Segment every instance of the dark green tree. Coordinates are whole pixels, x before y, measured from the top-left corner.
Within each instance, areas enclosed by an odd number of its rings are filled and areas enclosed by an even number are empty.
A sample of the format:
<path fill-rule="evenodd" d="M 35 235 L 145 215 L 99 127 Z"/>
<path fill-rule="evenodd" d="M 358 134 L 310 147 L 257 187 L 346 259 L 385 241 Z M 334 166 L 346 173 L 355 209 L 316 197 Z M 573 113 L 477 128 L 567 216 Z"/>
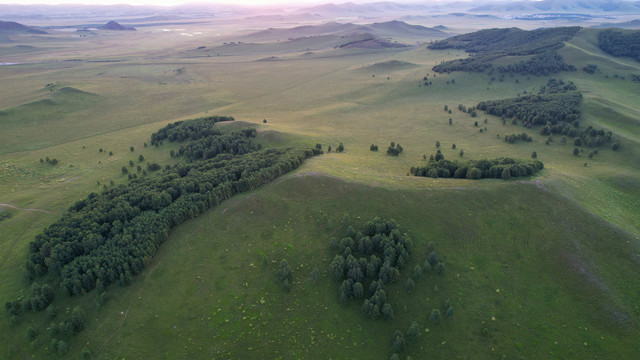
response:
<path fill-rule="evenodd" d="M 382 308 L 382 314 L 386 320 L 391 321 L 395 319 L 395 315 L 393 310 L 390 304 L 389 303 L 385 303 Z"/>
<path fill-rule="evenodd" d="M 407 332 L 406 336 L 408 340 L 413 342 L 416 341 L 420 334 L 420 327 L 417 321 L 413 321 L 407 331 Z"/>
<path fill-rule="evenodd" d="M 404 285 L 406 290 L 411 293 L 415 288 L 415 282 L 410 278 L 408 278 L 405 283 Z"/>
<path fill-rule="evenodd" d="M 329 270 L 332 278 L 337 281 L 342 279 L 344 275 L 344 269 L 345 259 L 340 255 L 336 255 L 330 264 Z"/>
<path fill-rule="evenodd" d="M 432 309 L 431 313 L 430 314 L 430 320 L 433 324 L 437 324 L 441 322 L 442 319 L 441 314 L 439 309 Z"/>
<path fill-rule="evenodd" d="M 452 318 L 454 314 L 454 308 L 451 306 L 449 306 L 446 311 L 447 317 Z"/>
<path fill-rule="evenodd" d="M 37 333 L 35 329 L 31 326 L 27 329 L 27 337 L 31 340 L 35 339 L 37 335 Z"/>
<path fill-rule="evenodd" d="M 406 342 L 402 334 L 399 330 L 395 330 L 393 337 L 392 346 L 392 348 L 395 353 L 400 353 L 404 351 L 406 346 Z"/>

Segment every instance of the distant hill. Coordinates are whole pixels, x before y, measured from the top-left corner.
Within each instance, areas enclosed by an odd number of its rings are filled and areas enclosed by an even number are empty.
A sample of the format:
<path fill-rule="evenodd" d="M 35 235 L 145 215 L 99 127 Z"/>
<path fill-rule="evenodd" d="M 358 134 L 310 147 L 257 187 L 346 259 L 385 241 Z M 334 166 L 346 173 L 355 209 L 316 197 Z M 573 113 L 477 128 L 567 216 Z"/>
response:
<path fill-rule="evenodd" d="M 563 58 L 554 51 L 564 46 L 564 42 L 570 40 L 581 29 L 577 27 L 564 27 L 562 28 L 540 29 L 529 31 L 522 30 L 518 28 L 498 28 L 481 30 L 476 32 L 456 36 L 429 44 L 428 48 L 435 50 L 454 49 L 462 50 L 476 55 L 467 58 L 451 60 L 437 65 L 432 69 L 439 73 L 458 71 L 481 72 L 493 68 L 492 61 L 508 56 L 518 56 L 535 55 L 526 61 L 498 67 L 499 72 L 506 72 L 526 74 L 545 75 L 562 71 L 575 71 L 575 67 L 569 64 L 564 63 Z"/>
<path fill-rule="evenodd" d="M 400 21 L 395 20 L 393 21 L 376 23 L 365 25 L 358 25 L 350 23 L 345 23 L 329 22 L 324 24 L 312 26 L 302 26 L 291 28 L 271 28 L 257 32 L 244 36 L 244 38 L 253 41 L 268 41 L 297 38 L 306 36 L 337 35 L 343 36 L 351 34 L 355 32 L 360 33 L 369 33 L 374 36 L 388 38 L 404 38 L 408 37 L 421 39 L 422 38 L 445 37 L 449 35 L 438 29 L 430 28 L 418 25 L 413 25 Z"/>
<path fill-rule="evenodd" d="M 30 27 L 16 22 L 4 21 L 0 21 L 0 34 L 45 34 L 48 32 Z"/>
<path fill-rule="evenodd" d="M 469 9 L 468 11 L 473 12 L 500 13 L 528 13 L 551 12 L 558 13 L 575 12 L 592 14 L 595 13 L 610 13 L 614 12 L 618 13 L 640 13 L 640 3 L 627 1 L 615 0 L 547 0 L 535 1 L 529 0 L 527 1 L 485 3 Z"/>
<path fill-rule="evenodd" d="M 392 48 L 404 48 L 409 46 L 407 45 L 388 41 L 381 38 L 370 33 L 355 33 L 343 36 L 340 42 L 336 47 L 339 48 L 383 49 Z"/>
<path fill-rule="evenodd" d="M 409 69 L 414 68 L 419 66 L 415 64 L 408 62 L 396 60 L 391 60 L 389 61 L 381 62 L 370 65 L 358 70 L 375 71 L 389 71 Z"/>
<path fill-rule="evenodd" d="M 562 28 L 542 29 L 528 31 L 522 30 L 518 28 L 500 28 L 486 29 L 471 33 L 455 36 L 429 45 L 429 49 L 439 50 L 452 48 L 465 50 L 470 53 L 500 53 L 508 55 L 520 55 L 535 54 L 550 50 L 555 50 L 563 46 L 563 42 L 571 39 L 578 31 L 580 27 L 566 27 Z"/>
<path fill-rule="evenodd" d="M 391 21 L 371 24 L 366 26 L 381 36 L 387 36 L 391 35 L 400 36 L 413 35 L 429 37 L 432 36 L 446 36 L 446 34 L 440 30 L 419 25 L 414 25 L 408 24 L 402 21 L 395 20 Z"/>
<path fill-rule="evenodd" d="M 107 30 L 126 31 L 135 31 L 136 29 L 132 27 L 127 27 L 122 25 L 115 21 L 109 21 L 108 23 L 104 25 L 99 27 L 100 30 Z"/>
<path fill-rule="evenodd" d="M 593 28 L 598 28 L 602 29 L 609 28 L 632 29 L 640 29 L 640 19 L 632 20 L 632 21 L 613 23 L 603 23 L 599 25 L 593 26 Z"/>

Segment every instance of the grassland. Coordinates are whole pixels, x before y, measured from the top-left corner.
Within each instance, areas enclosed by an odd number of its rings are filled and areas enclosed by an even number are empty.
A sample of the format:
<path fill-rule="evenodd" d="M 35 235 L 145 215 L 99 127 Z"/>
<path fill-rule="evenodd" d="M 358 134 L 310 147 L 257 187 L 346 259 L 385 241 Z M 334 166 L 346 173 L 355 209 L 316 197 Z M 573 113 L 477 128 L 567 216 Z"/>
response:
<path fill-rule="evenodd" d="M 556 139 L 548 146 L 540 134 L 480 113 L 476 119 L 455 109 L 461 103 L 470 106 L 483 100 L 509 97 L 539 88 L 548 78 L 509 77 L 492 83 L 486 74 L 434 75 L 430 68 L 438 62 L 466 55 L 452 51 L 429 51 L 422 46 L 403 51 L 388 50 L 320 49 L 312 52 L 270 44 L 260 44 L 260 52 L 239 51 L 218 57 L 192 56 L 196 46 L 214 47 L 235 39 L 222 29 L 223 37 L 186 37 L 152 28 L 133 34 L 105 34 L 83 39 L 54 38 L 45 44 L 58 50 L 29 53 L 35 63 L 3 67 L 3 86 L 14 90 L 0 99 L 0 203 L 48 212 L 0 207 L 0 300 L 9 300 L 28 291 L 22 270 L 30 240 L 76 201 L 106 184 L 127 182 L 119 169 L 142 154 L 146 160 L 170 164 L 169 146 L 145 147 L 151 133 L 170 121 L 207 114 L 229 115 L 259 128 L 259 141 L 266 146 L 293 146 L 301 144 L 345 145 L 345 153 L 330 153 L 308 161 L 298 171 L 257 190 L 233 198 L 205 214 L 174 229 L 148 269 L 128 287 L 109 287 L 109 300 L 98 311 L 95 294 L 71 298 L 57 293 L 59 313 L 79 303 L 88 312 L 88 328 L 72 339 L 68 355 L 51 355 L 46 328 L 51 321 L 27 315 L 18 326 L 0 321 L 0 357 L 33 358 L 77 358 L 85 346 L 99 359 L 128 358 L 283 358 L 389 358 L 393 330 L 405 331 L 414 319 L 423 326 L 420 339 L 402 354 L 420 358 L 638 358 L 640 288 L 635 280 L 639 267 L 640 150 L 636 120 L 640 117 L 639 84 L 629 81 L 629 74 L 638 72 L 638 62 L 610 57 L 597 49 L 592 31 L 583 31 L 559 52 L 578 68 L 597 62 L 600 72 L 590 75 L 580 71 L 559 76 L 575 82 L 584 95 L 583 123 L 610 129 L 622 143 L 622 152 L 603 149 L 592 161 Z M 326 273 L 331 256 L 326 239 L 345 230 L 340 220 L 346 211 L 355 226 L 374 216 L 393 218 L 417 240 L 411 267 L 427 257 L 427 243 L 434 241 L 447 266 L 444 277 L 433 275 L 418 283 L 417 290 L 409 295 L 400 283 L 390 286 L 397 318 L 393 322 L 366 320 L 355 301 L 342 308 L 336 301 L 336 285 Z M 505 156 L 529 158 L 533 150 L 546 165 L 541 175 L 523 182 L 449 180 L 408 177 L 407 171 L 435 151 L 437 139 L 446 158 L 457 158 L 461 148 L 469 159 Z M 288 258 L 295 280 L 290 293 L 280 291 L 275 275 L 280 258 Z M 428 323 L 428 313 L 449 298 L 457 312 L 438 326 Z M 499 135 L 524 131 L 534 138 L 531 143 L 506 144 Z M 383 154 L 390 140 L 402 144 L 405 150 L 397 159 Z M 4 49 L 7 62 L 19 62 L 23 53 Z M 29 325 L 42 330 L 32 343 L 25 334 Z M 330 230 L 316 222 L 326 212 L 334 225 Z M 56 167 L 38 162 L 46 156 L 60 160 Z M 316 284 L 309 277 L 315 267 L 322 275 Z M 381 152 L 370 152 L 370 143 L 379 144 Z M 427 73 L 434 85 L 421 86 Z M 27 40 L 23 42 L 43 47 L 42 41 Z M 451 115 L 442 110 L 445 104 L 454 109 Z M 259 61 L 278 52 L 276 60 Z M 187 32 L 203 30 L 191 24 Z M 108 59 L 120 62 L 90 62 Z"/>

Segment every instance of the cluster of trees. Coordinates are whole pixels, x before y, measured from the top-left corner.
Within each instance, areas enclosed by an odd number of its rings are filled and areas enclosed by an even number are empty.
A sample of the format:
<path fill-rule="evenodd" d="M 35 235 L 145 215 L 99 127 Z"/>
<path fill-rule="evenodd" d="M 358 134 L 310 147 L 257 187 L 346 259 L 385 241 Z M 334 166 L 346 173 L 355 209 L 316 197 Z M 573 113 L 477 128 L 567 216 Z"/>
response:
<path fill-rule="evenodd" d="M 360 299 L 367 296 L 360 308 L 367 317 L 378 318 L 382 317 L 388 320 L 393 320 L 395 315 L 387 297 L 384 286 L 398 280 L 401 271 L 408 263 L 413 246 L 411 238 L 406 234 L 401 234 L 395 221 L 377 217 L 364 224 L 362 231 L 356 232 L 352 226 L 347 227 L 346 236 L 338 242 L 334 237 L 330 239 L 329 247 L 339 252 L 330 263 L 329 270 L 333 279 L 341 282 L 338 291 L 338 299 L 343 305 L 350 299 Z M 369 286 L 364 289 L 368 280 Z"/>
<path fill-rule="evenodd" d="M 378 149 L 379 149 L 377 144 L 371 144 L 370 149 L 372 151 L 378 151 Z"/>
<path fill-rule="evenodd" d="M 52 165 L 57 165 L 59 161 L 58 160 L 54 158 L 55 159 L 50 159 L 49 157 L 45 157 L 47 158 L 45 159 L 40 158 L 40 163 L 46 163 Z"/>
<path fill-rule="evenodd" d="M 397 156 L 403 152 L 403 147 L 398 143 L 397 145 L 396 143 L 392 141 L 386 152 L 388 154 L 386 155 Z"/>
<path fill-rule="evenodd" d="M 612 140 L 612 131 L 606 131 L 603 129 L 597 130 L 591 126 L 589 126 L 580 132 L 578 136 L 574 141 L 574 145 L 577 146 L 598 147 L 611 142 Z"/>
<path fill-rule="evenodd" d="M 502 73 L 512 73 L 529 74 L 543 76 L 562 71 L 576 71 L 575 66 L 565 63 L 561 55 L 560 55 L 554 51 L 547 51 L 536 55 L 526 61 L 522 61 L 512 64 L 504 66 L 498 66 L 497 69 Z"/>
<path fill-rule="evenodd" d="M 214 123 L 225 121 L 233 121 L 233 117 L 224 117 L 212 116 L 188 121 L 180 121 L 170 124 L 151 135 L 151 143 L 155 145 L 166 139 L 170 142 L 179 142 L 190 141 L 185 145 L 181 145 L 177 153 L 171 150 L 171 156 L 182 156 L 190 161 L 210 159 L 222 153 L 237 155 L 249 153 L 260 149 L 260 145 L 254 143 L 251 139 L 256 137 L 256 130 L 252 128 L 230 133 L 224 133 L 219 130 L 214 128 Z"/>
<path fill-rule="evenodd" d="M 587 64 L 582 70 L 587 73 L 592 74 L 594 74 L 598 67 L 596 64 Z"/>
<path fill-rule="evenodd" d="M 175 141 L 181 142 L 187 140 L 195 140 L 213 135 L 220 132 L 216 129 L 214 129 L 213 125 L 218 122 L 232 121 L 236 120 L 232 117 L 222 116 L 210 116 L 186 121 L 180 121 L 170 124 L 151 135 L 151 144 L 154 145 L 159 144 L 160 141 L 167 139 L 172 142 Z"/>
<path fill-rule="evenodd" d="M 613 30 L 603 30 L 598 37 L 599 42 L 598 45 L 602 50 L 616 57 L 627 56 L 631 57 L 638 61 L 640 61 L 640 36 L 640 31 L 625 32 Z"/>
<path fill-rule="evenodd" d="M 261 144 L 255 144 L 252 140 L 256 135 L 256 130 L 252 128 L 230 133 L 214 133 L 208 136 L 196 140 L 186 145 L 182 145 L 175 156 L 185 156 L 189 161 L 200 160 L 205 160 L 224 153 L 228 154 L 239 155 L 255 151 L 261 148 Z"/>
<path fill-rule="evenodd" d="M 410 168 L 410 175 L 437 178 L 453 178 L 478 180 L 484 178 L 500 178 L 507 179 L 513 177 L 523 177 L 530 176 L 543 169 L 544 167 L 543 163 L 537 160 L 521 160 L 509 158 L 501 158 L 490 160 L 474 160 L 463 162 L 445 160 L 442 155 L 439 160 L 432 159 L 424 166 Z"/>
<path fill-rule="evenodd" d="M 580 117 L 579 105 L 582 99 L 582 95 L 577 91 L 572 83 L 566 84 L 564 82 L 550 79 L 545 87 L 542 88 L 538 94 L 532 94 L 506 99 L 485 101 L 478 104 L 477 109 L 482 110 L 489 114 L 505 118 L 512 118 L 516 121 L 520 121 L 527 128 L 538 125 L 544 126 L 552 129 L 556 125 L 561 125 L 561 127 L 556 126 L 556 130 L 564 129 L 568 125 L 574 123 L 574 128 L 580 124 L 576 122 Z M 555 133 L 551 129 L 549 133 Z"/>
<path fill-rule="evenodd" d="M 170 229 L 188 219 L 193 218 L 213 206 L 237 193 L 251 190 L 276 178 L 298 167 L 306 158 L 323 153 L 317 149 L 288 149 L 266 149 L 239 155 L 224 153 L 210 159 L 178 164 L 173 167 L 168 167 L 154 177 L 140 177 L 124 185 L 108 188 L 101 193 L 91 193 L 86 198 L 75 203 L 62 217 L 39 234 L 29 246 L 30 257 L 26 265 L 28 275 L 33 278 L 49 273 L 60 279 L 60 286 L 70 294 L 84 294 L 99 285 L 106 286 L 117 281 L 121 285 L 127 285 L 137 273 L 148 266 L 157 248 L 167 237 Z M 190 137 L 196 139 L 203 138 L 196 130 Z M 203 127 L 186 127 L 205 131 Z M 171 131 L 165 131 L 166 136 L 171 136 Z M 196 124 L 201 123 L 203 119 L 197 119 Z"/>
<path fill-rule="evenodd" d="M 401 276 L 401 271 L 407 267 L 413 248 L 412 239 L 406 234 L 401 234 L 395 221 L 377 217 L 365 223 L 360 231 L 356 231 L 352 226 L 348 226 L 344 237 L 339 241 L 333 236 L 329 241 L 329 248 L 338 252 L 329 265 L 329 272 L 332 278 L 340 283 L 338 290 L 338 300 L 341 304 L 345 304 L 351 299 L 364 299 L 360 307 L 362 313 L 367 317 L 373 319 L 384 319 L 391 321 L 395 319 L 395 314 L 385 287 L 390 284 L 397 282 Z M 438 261 L 438 257 L 434 249 L 436 245 L 432 243 L 431 253 L 422 266 L 416 265 L 407 280 L 411 282 L 413 288 L 418 281 L 434 268 L 441 275 L 444 271 L 444 264 Z M 416 330 L 412 329 L 409 333 L 409 338 L 413 340 Z"/>
<path fill-rule="evenodd" d="M 417 321 L 413 321 L 407 330 L 406 334 L 406 338 L 400 330 L 395 330 L 393 335 L 392 342 L 392 349 L 394 353 L 392 354 L 391 359 L 399 359 L 398 353 L 403 352 L 406 348 L 408 342 L 416 342 L 420 335 L 420 326 Z"/>
<path fill-rule="evenodd" d="M 504 124 L 507 118 L 512 118 L 513 125 L 520 121 L 526 127 L 541 126 L 540 133 L 546 136 L 554 134 L 560 134 L 574 139 L 574 146 L 598 147 L 612 142 L 612 132 L 602 129 L 598 130 L 590 126 L 580 131 L 580 112 L 579 107 L 582 97 L 581 93 L 577 89 L 574 83 L 570 82 L 566 83 L 561 80 L 549 79 L 546 85 L 542 87 L 538 93 L 506 99 L 485 101 L 478 104 L 476 108 L 496 116 L 501 116 Z M 525 133 L 506 135 L 504 138 L 506 142 L 512 143 L 518 140 L 532 141 Z"/>
<path fill-rule="evenodd" d="M 560 27 L 562 28 L 542 29 L 527 31 L 516 28 L 490 29 L 481 30 L 473 33 L 465 34 L 434 42 L 427 47 L 431 49 L 460 49 L 475 55 L 462 59 L 456 59 L 436 65 L 433 70 L 439 73 L 455 71 L 481 72 L 492 67 L 491 61 L 507 56 L 542 55 L 529 61 L 511 65 L 511 69 L 504 67 L 503 71 L 508 71 L 541 74 L 557 70 L 570 69 L 562 60 L 558 61 L 557 55 L 554 50 L 559 49 L 579 31 L 580 27 Z M 543 63 L 547 60 L 554 62 L 551 67 Z"/>
<path fill-rule="evenodd" d="M 512 143 L 512 144 L 520 140 L 528 142 L 532 142 L 532 138 L 528 136 L 524 131 L 523 133 L 519 134 L 509 134 L 504 136 L 504 138 L 505 142 Z"/>

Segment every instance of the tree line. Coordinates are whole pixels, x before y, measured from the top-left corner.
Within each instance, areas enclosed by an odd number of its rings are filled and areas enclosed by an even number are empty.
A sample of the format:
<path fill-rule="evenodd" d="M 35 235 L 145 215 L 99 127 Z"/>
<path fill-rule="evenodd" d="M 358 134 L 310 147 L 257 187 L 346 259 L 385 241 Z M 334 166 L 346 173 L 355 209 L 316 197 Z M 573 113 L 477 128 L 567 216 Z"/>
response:
<path fill-rule="evenodd" d="M 158 247 L 167 237 L 170 229 L 188 219 L 193 218 L 236 193 L 247 191 L 266 183 L 285 173 L 297 168 L 306 158 L 323 153 L 318 149 L 265 149 L 234 155 L 233 150 L 228 149 L 212 158 L 182 163 L 166 168 L 154 177 L 137 178 L 124 185 L 109 188 L 101 193 L 92 193 L 69 208 L 68 212 L 38 235 L 29 247 L 30 257 L 27 263 L 27 272 L 31 279 L 49 273 L 60 279 L 60 286 L 71 295 L 87 293 L 98 285 L 104 286 L 117 282 L 123 286 L 129 284 L 134 276 L 148 266 Z M 154 141 L 176 135 L 176 139 L 188 133 L 189 139 L 226 139 L 207 129 L 202 123 L 209 123 L 210 128 L 217 121 L 213 119 L 199 119 L 171 124 L 154 134 Z M 233 137 L 243 143 L 247 137 Z"/>
<path fill-rule="evenodd" d="M 633 58 L 638 61 L 640 61 L 640 31 L 626 32 L 611 30 L 605 30 L 600 32 L 598 38 L 598 46 L 604 51 L 616 57 L 627 56 Z"/>
<path fill-rule="evenodd" d="M 528 74 L 544 75 L 560 71 L 574 71 L 574 67 L 563 62 L 563 58 L 554 51 L 564 46 L 564 42 L 573 38 L 580 28 L 576 27 L 561 27 L 549 29 L 540 29 L 527 31 L 516 28 L 502 28 L 486 29 L 437 41 L 427 47 L 434 50 L 455 49 L 463 50 L 472 55 L 464 59 L 456 59 L 444 62 L 435 66 L 433 70 L 439 73 L 457 71 L 480 72 L 493 68 L 492 61 L 507 56 L 515 56 L 536 55 L 529 60 L 506 66 L 497 67 L 500 72 L 512 72 Z"/>
<path fill-rule="evenodd" d="M 538 125 L 547 127 L 550 133 L 566 132 L 570 129 L 563 130 L 568 126 L 573 126 L 577 128 L 580 115 L 579 106 L 583 97 L 572 82 L 565 83 L 561 80 L 549 79 L 546 86 L 542 87 L 538 93 L 498 100 L 490 100 L 481 102 L 476 106 L 477 110 L 482 110 L 489 114 L 505 118 L 511 118 L 521 122 L 527 128 Z"/>
<path fill-rule="evenodd" d="M 544 168 L 544 164 L 537 160 L 527 160 L 515 159 L 506 157 L 489 160 L 472 160 L 464 162 L 445 160 L 441 154 L 437 159 L 429 160 L 425 166 L 413 167 L 410 170 L 410 174 L 414 176 L 430 177 L 435 178 L 449 178 L 479 180 L 485 178 L 497 178 L 508 179 L 514 177 L 524 177 L 531 176 Z"/>
<path fill-rule="evenodd" d="M 519 122 L 525 127 L 541 126 L 540 134 L 545 136 L 559 134 L 574 138 L 576 146 L 598 147 L 612 142 L 612 131 L 598 130 L 590 126 L 580 131 L 580 119 L 581 113 L 579 108 L 582 98 L 574 83 L 555 79 L 548 79 L 547 84 L 540 89 L 538 93 L 498 100 L 481 101 L 475 108 L 482 110 L 489 114 L 501 117 L 505 123 L 507 118 L 511 118 L 513 124 Z M 518 140 L 531 141 L 531 138 L 523 134 L 511 134 L 504 137 L 505 141 L 512 143 Z"/>

